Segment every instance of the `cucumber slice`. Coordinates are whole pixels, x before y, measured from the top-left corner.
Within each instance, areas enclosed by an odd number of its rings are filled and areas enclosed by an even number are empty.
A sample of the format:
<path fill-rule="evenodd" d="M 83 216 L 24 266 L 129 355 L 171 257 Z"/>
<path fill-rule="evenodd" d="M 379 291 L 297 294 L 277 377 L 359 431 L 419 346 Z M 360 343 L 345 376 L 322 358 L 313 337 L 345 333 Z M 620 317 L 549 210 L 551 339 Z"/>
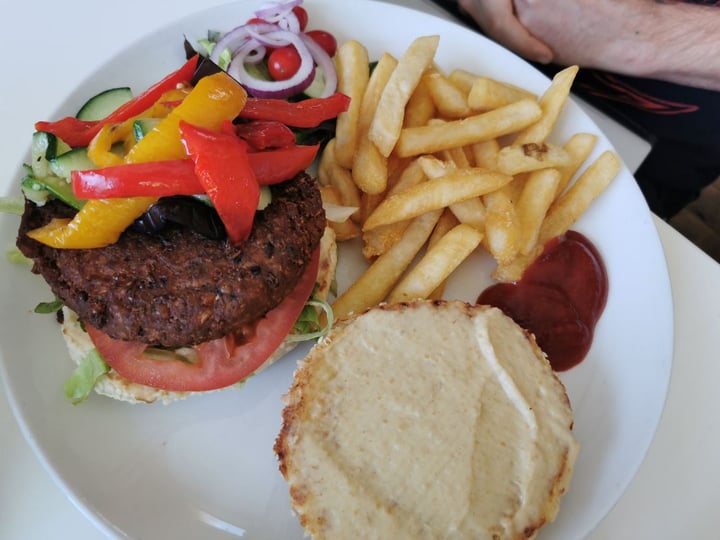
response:
<path fill-rule="evenodd" d="M 21 184 L 23 191 L 29 199 L 36 203 L 47 200 L 47 196 L 51 195 L 61 200 L 65 203 L 79 210 L 84 205 L 85 201 L 77 198 L 74 194 L 70 183 L 65 180 L 65 179 L 53 176 L 49 176 L 42 178 L 38 178 L 29 175 L 24 178 Z"/>
<path fill-rule="evenodd" d="M 69 181 L 71 170 L 85 170 L 98 168 L 87 155 L 87 148 L 83 147 L 77 147 L 52 159 L 48 160 L 51 173 Z"/>
<path fill-rule="evenodd" d="M 133 124 L 133 134 L 136 141 L 139 141 L 162 120 L 158 118 L 142 118 L 134 121 Z"/>
<path fill-rule="evenodd" d="M 269 186 L 260 186 L 260 198 L 258 204 L 257 210 L 264 210 L 272 201 L 272 194 Z"/>
<path fill-rule="evenodd" d="M 260 197 L 258 202 L 257 211 L 264 210 L 272 201 L 272 194 L 271 190 L 269 186 L 260 186 Z M 193 197 L 199 200 L 212 207 L 213 205 L 208 196 L 204 194 L 200 194 L 196 195 L 193 195 Z"/>
<path fill-rule="evenodd" d="M 104 118 L 133 97 L 130 87 L 119 87 L 106 90 L 89 99 L 80 109 L 76 115 L 77 119 L 91 121 L 96 120 L 100 120 Z"/>
<path fill-rule="evenodd" d="M 326 83 L 325 79 L 324 74 L 318 66 L 315 71 L 315 75 L 313 80 L 309 86 L 304 90 L 304 94 L 311 98 L 316 98 L 320 97 L 322 93 L 325 88 Z"/>
<path fill-rule="evenodd" d="M 60 139 L 53 134 L 41 131 L 33 133 L 31 151 L 31 165 L 34 176 L 41 177 L 47 176 L 50 173 L 48 160 L 54 158 L 58 155 L 69 151 L 70 147 Z"/>

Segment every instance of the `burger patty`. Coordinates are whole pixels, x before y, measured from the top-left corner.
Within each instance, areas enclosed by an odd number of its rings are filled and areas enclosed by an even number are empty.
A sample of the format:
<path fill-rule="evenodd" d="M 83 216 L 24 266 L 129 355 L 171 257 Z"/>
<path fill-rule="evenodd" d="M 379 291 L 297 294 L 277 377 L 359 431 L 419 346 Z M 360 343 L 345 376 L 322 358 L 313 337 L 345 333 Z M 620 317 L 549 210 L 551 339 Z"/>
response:
<path fill-rule="evenodd" d="M 164 347 L 188 346 L 239 332 L 246 325 L 254 322 L 280 303 L 297 284 L 320 241 L 326 221 L 315 179 L 302 172 L 292 180 L 273 186 L 271 204 L 256 215 L 251 235 L 243 244 L 235 246 L 225 240 L 213 240 L 185 228 L 171 227 L 151 236 L 130 230 L 123 233 L 117 243 L 102 248 L 88 249 L 54 249 L 28 238 L 25 232 L 48 223 L 52 217 L 72 217 L 74 210 L 59 202 L 52 201 L 41 207 L 27 201 L 16 243 L 21 252 L 34 261 L 33 272 L 42 275 L 56 295 L 85 322 L 118 339 L 137 341 Z"/>

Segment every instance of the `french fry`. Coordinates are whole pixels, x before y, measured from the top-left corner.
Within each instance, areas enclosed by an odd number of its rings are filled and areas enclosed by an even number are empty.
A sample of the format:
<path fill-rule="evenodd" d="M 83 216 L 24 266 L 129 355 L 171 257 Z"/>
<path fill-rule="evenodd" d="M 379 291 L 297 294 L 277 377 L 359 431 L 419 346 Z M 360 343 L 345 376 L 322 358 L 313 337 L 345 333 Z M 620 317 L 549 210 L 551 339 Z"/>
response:
<path fill-rule="evenodd" d="M 512 180 L 512 177 L 497 172 L 474 168 L 451 171 L 444 176 L 412 187 L 386 198 L 367 219 L 363 226 L 363 230 L 369 230 L 375 227 L 412 218 L 429 211 L 446 207 L 493 191 Z"/>
<path fill-rule="evenodd" d="M 387 196 L 390 196 L 422 183 L 428 178 L 422 164 L 422 158 L 412 158 L 401 171 L 400 169 L 392 185 L 387 192 Z"/>
<path fill-rule="evenodd" d="M 398 241 L 409 224 L 409 220 L 404 220 L 384 225 L 363 232 L 363 254 L 366 259 L 370 260 L 384 253 Z M 418 158 L 409 163 L 407 167 L 402 170 L 394 184 L 388 191 L 386 196 L 390 196 L 397 193 L 426 181 L 427 178 L 418 160 Z M 366 219 L 360 222 L 365 223 Z"/>
<path fill-rule="evenodd" d="M 380 202 L 384 199 L 385 195 L 384 193 L 374 194 L 369 194 L 360 192 L 360 205 L 358 219 L 358 223 L 363 223 L 374 210 Z"/>
<path fill-rule="evenodd" d="M 393 223 L 376 227 L 370 230 L 362 231 L 362 252 L 365 259 L 371 261 L 387 252 L 390 249 L 401 239 L 411 220 L 404 220 Z"/>
<path fill-rule="evenodd" d="M 321 186 L 331 185 L 331 172 L 334 166 L 336 165 L 335 152 L 334 153 L 336 139 L 334 137 L 328 141 L 320 156 L 318 163 L 318 169 L 317 173 L 319 182 Z"/>
<path fill-rule="evenodd" d="M 403 127 L 415 127 L 424 125 L 435 116 L 436 111 L 435 104 L 428 88 L 423 79 L 421 79 L 409 99 L 406 105 L 403 121 Z"/>
<path fill-rule="evenodd" d="M 328 172 L 329 180 L 330 184 L 336 187 L 340 195 L 343 206 L 356 207 L 358 210 L 352 216 L 355 221 L 359 220 L 359 209 L 361 204 L 360 193 L 352 179 L 351 172 L 337 163 L 332 163 Z"/>
<path fill-rule="evenodd" d="M 500 282 L 514 282 L 520 280 L 528 266 L 544 251 L 542 246 L 537 245 L 531 253 L 527 254 L 520 254 L 508 262 L 503 262 L 498 264 L 492 274 L 493 279 Z"/>
<path fill-rule="evenodd" d="M 427 243 L 428 250 L 436 244 L 444 237 L 447 232 L 448 232 L 460 223 L 455 216 L 449 209 L 445 209 L 435 226 Z M 429 299 L 441 299 L 443 296 L 447 281 L 446 277 L 428 296 Z"/>
<path fill-rule="evenodd" d="M 453 163 L 458 168 L 467 168 L 471 166 L 470 162 L 464 148 L 462 147 L 457 147 L 442 151 L 443 158 L 445 161 L 449 161 Z"/>
<path fill-rule="evenodd" d="M 597 139 L 596 135 L 588 133 L 576 133 L 567 141 L 563 147 L 570 157 L 569 163 L 565 166 L 559 168 L 561 175 L 555 196 L 557 198 L 565 189 L 574 175 L 590 154 L 596 143 Z"/>
<path fill-rule="evenodd" d="M 473 84 L 478 77 L 478 75 L 462 68 L 458 68 L 451 71 L 448 75 L 448 79 L 457 87 L 461 89 L 467 98 Z"/>
<path fill-rule="evenodd" d="M 424 214 L 414 219 L 405 232 L 399 242 L 384 254 L 377 258 L 361 276 L 343 293 L 337 298 L 332 307 L 336 320 L 338 320 L 377 304 L 384 300 L 421 249 L 430 235 L 443 210 L 436 210 Z"/>
<path fill-rule="evenodd" d="M 445 209 L 436 224 L 427 242 L 428 248 L 433 246 L 448 232 L 461 223 L 458 220 L 455 216 L 449 209 Z"/>
<path fill-rule="evenodd" d="M 328 219 L 328 224 L 335 232 L 337 241 L 345 241 L 353 238 L 360 237 L 360 227 L 349 218 L 342 221 L 335 221 Z M 336 186 L 332 185 L 327 185 L 320 188 L 321 197 L 325 206 L 332 205 L 343 206 L 340 194 Z"/>
<path fill-rule="evenodd" d="M 416 162 L 419 167 L 427 178 L 432 179 L 438 179 L 458 169 L 452 160 L 443 160 L 431 155 L 425 155 L 416 158 Z"/>
<path fill-rule="evenodd" d="M 469 225 L 480 231 L 484 231 L 487 217 L 487 211 L 481 197 L 475 197 L 449 206 L 450 210 L 460 223 Z"/>
<path fill-rule="evenodd" d="M 467 100 L 468 105 L 473 111 L 490 110 L 500 107 L 525 99 L 537 100 L 537 96 L 526 90 L 510 84 L 486 77 L 479 77 L 474 80 L 468 93 Z"/>
<path fill-rule="evenodd" d="M 396 144 L 402 128 L 406 104 L 428 66 L 432 64 L 439 41 L 439 35 L 419 37 L 413 41 L 402 56 L 384 88 L 376 109 L 369 131 L 369 138 L 377 147 L 382 155 L 389 156 Z"/>
<path fill-rule="evenodd" d="M 536 171 L 530 174 L 524 184 L 516 205 L 516 210 L 519 227 L 519 251 L 524 255 L 530 254 L 537 244 L 540 229 L 547 212 L 555 197 L 556 190 L 561 178 L 561 174 L 559 170 L 551 168 Z"/>
<path fill-rule="evenodd" d="M 402 129 L 396 144 L 395 150 L 399 156 L 405 157 L 436 152 L 455 147 L 460 147 L 516 132 L 537 120 L 543 112 L 534 100 L 525 99 L 494 110 L 461 119 L 430 125 L 406 128 Z"/>
<path fill-rule="evenodd" d="M 600 155 L 550 208 L 540 230 L 538 241 L 541 245 L 554 237 L 564 234 L 588 208 L 593 201 L 603 192 L 617 175 L 621 168 L 621 162 L 614 152 L 607 150 Z"/>
<path fill-rule="evenodd" d="M 380 194 L 386 189 L 388 177 L 388 167 L 387 158 L 381 154 L 375 145 L 368 137 L 368 132 L 382 92 L 398 62 L 392 55 L 385 53 L 377 63 L 370 77 L 361 102 L 357 127 L 357 149 L 352 159 L 352 176 L 353 180 L 360 190 L 366 193 L 373 194 Z"/>
<path fill-rule="evenodd" d="M 349 40 L 338 47 L 335 57 L 335 61 L 338 81 L 337 91 L 351 97 L 348 109 L 337 116 L 335 138 L 335 156 L 338 163 L 349 170 L 353 165 L 353 156 L 356 152 L 358 141 L 358 126 L 361 105 L 369 79 L 369 61 L 367 49 L 356 40 Z"/>
<path fill-rule="evenodd" d="M 427 250 L 425 254 L 390 293 L 388 301 L 392 303 L 420 298 L 426 298 L 449 277 L 452 272 L 472 253 L 482 240 L 482 234 L 470 225 L 459 224 L 443 236 L 440 240 Z"/>
<path fill-rule="evenodd" d="M 475 166 L 490 169 L 497 169 L 497 159 L 500 149 L 500 145 L 496 139 L 491 139 L 489 140 L 483 141 L 471 144 L 470 147 Z"/>
<path fill-rule="evenodd" d="M 448 208 L 459 222 L 473 226 L 479 231 L 483 230 L 485 225 L 486 213 L 485 207 L 480 197 L 474 197 L 464 201 L 449 205 Z M 459 155 L 457 156 L 462 165 L 458 166 L 457 162 L 453 157 L 451 151 L 446 151 L 449 159 L 443 161 L 427 156 L 420 158 L 418 163 L 421 163 L 428 177 L 432 179 L 436 179 L 441 177 L 453 170 L 470 168 L 468 161 Z M 461 152 L 463 149 L 455 149 Z"/>
<path fill-rule="evenodd" d="M 486 213 L 483 242 L 487 249 L 499 264 L 506 264 L 513 260 L 519 251 L 519 233 L 515 208 L 506 190 L 499 189 L 485 195 L 483 199 L 486 209 Z"/>
<path fill-rule="evenodd" d="M 506 193 L 508 198 L 513 204 L 517 203 L 523 190 L 528 177 L 530 173 L 521 173 L 513 176 L 513 180 L 509 183 L 501 188 Z"/>
<path fill-rule="evenodd" d="M 447 118 L 463 118 L 469 115 L 471 111 L 468 105 L 466 95 L 445 76 L 438 71 L 434 70 L 426 73 L 423 77 L 423 82 L 427 87 L 432 98 L 436 108 L 442 117 Z"/>
<path fill-rule="evenodd" d="M 569 66 L 559 72 L 554 76 L 550 86 L 539 99 L 539 104 L 543 111 L 542 117 L 534 124 L 526 128 L 516 136 L 513 144 L 520 145 L 530 143 L 534 143 L 539 144 L 544 142 L 552 131 L 559 116 L 568 98 L 572 84 L 579 69 L 578 66 Z"/>
<path fill-rule="evenodd" d="M 570 165 L 570 156 L 562 147 L 549 143 L 542 143 L 540 144 L 530 143 L 517 146 L 515 144 L 501 148 L 497 157 L 497 169 L 505 174 L 514 175 L 535 170 L 551 167 L 561 168 Z"/>

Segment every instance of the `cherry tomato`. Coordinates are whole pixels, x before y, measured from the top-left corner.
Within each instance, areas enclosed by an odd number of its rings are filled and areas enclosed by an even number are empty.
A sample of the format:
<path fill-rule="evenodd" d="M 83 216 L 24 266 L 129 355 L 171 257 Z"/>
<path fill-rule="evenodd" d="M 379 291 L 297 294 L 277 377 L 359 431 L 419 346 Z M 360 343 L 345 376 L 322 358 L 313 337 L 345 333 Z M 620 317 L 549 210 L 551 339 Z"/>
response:
<path fill-rule="evenodd" d="M 308 13 L 302 6 L 297 6 L 292 9 L 292 11 L 296 16 L 298 20 L 301 31 L 304 31 L 307 26 L 308 22 Z"/>
<path fill-rule="evenodd" d="M 312 30 L 305 33 L 325 50 L 330 57 L 334 56 L 337 50 L 337 42 L 335 37 L 327 31 L 319 30 Z"/>
<path fill-rule="evenodd" d="M 86 326 L 89 335 L 103 358 L 112 368 L 129 381 L 171 391 L 204 391 L 227 387 L 246 378 L 260 368 L 282 343 L 294 325 L 314 287 L 318 270 L 319 252 L 316 251 L 298 285 L 280 304 L 259 321 L 250 340 L 239 344 L 232 335 L 194 346 L 198 358 L 196 363 L 177 361 L 159 361 L 143 354 L 148 345 L 138 342 L 118 340 L 91 326 Z"/>
<path fill-rule="evenodd" d="M 275 49 L 270 54 L 267 62 L 269 72 L 272 78 L 279 81 L 291 78 L 298 70 L 301 63 L 300 57 L 294 46 L 290 45 Z"/>
<path fill-rule="evenodd" d="M 255 17 L 248 20 L 247 20 L 246 24 L 255 24 L 260 23 L 265 24 L 268 22 L 263 19 L 256 17 Z"/>

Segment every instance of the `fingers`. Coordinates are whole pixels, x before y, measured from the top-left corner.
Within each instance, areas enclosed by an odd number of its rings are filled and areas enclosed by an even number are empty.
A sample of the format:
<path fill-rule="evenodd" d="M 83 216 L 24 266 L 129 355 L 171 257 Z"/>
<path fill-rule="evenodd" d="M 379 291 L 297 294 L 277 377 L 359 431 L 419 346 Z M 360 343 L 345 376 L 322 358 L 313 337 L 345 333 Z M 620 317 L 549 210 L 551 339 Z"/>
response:
<path fill-rule="evenodd" d="M 552 50 L 543 42 L 535 37 L 520 23 L 514 12 L 512 0 L 459 0 L 458 4 L 460 8 L 468 13 L 478 24 L 485 34 L 492 39 L 530 60 L 542 63 L 549 63 L 553 57 Z"/>

